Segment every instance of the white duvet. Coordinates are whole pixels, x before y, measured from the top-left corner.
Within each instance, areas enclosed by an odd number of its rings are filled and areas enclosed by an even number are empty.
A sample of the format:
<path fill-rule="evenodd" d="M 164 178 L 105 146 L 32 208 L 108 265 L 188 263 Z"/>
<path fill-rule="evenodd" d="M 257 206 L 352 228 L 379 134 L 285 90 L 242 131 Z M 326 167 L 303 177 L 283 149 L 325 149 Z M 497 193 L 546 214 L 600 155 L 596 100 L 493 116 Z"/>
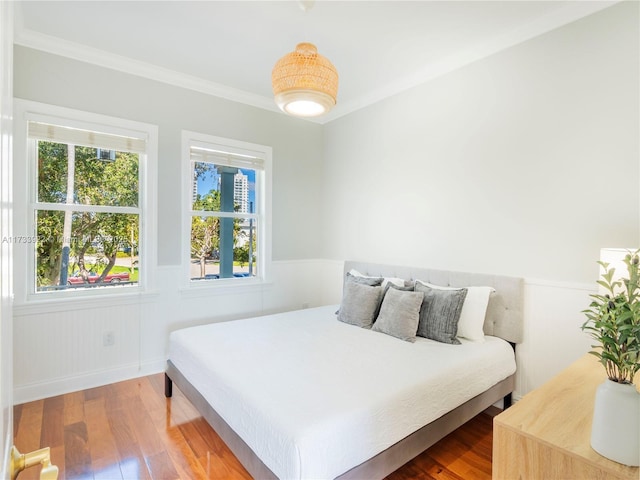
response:
<path fill-rule="evenodd" d="M 337 305 L 189 328 L 173 332 L 170 337 L 169 358 L 220 415 L 280 479 L 332 479 L 365 461 L 413 432 L 492 386 L 515 372 L 514 355 L 509 343 L 494 337 L 486 337 L 487 342 L 449 345 L 420 338 L 416 343 L 409 343 L 390 336 L 339 322 L 335 314 Z"/>

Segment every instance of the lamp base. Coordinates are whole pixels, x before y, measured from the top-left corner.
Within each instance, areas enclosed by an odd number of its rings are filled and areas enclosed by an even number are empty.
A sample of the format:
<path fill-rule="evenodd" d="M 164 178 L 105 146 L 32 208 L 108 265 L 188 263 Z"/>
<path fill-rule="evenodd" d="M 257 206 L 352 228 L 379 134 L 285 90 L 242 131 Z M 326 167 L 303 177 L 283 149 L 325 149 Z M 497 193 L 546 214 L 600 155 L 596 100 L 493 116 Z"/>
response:
<path fill-rule="evenodd" d="M 640 466 L 640 395 L 633 384 L 619 384 L 608 379 L 597 388 L 596 393 L 591 438 L 591 445 L 594 450 L 603 456 L 619 463 L 630 466 Z"/>

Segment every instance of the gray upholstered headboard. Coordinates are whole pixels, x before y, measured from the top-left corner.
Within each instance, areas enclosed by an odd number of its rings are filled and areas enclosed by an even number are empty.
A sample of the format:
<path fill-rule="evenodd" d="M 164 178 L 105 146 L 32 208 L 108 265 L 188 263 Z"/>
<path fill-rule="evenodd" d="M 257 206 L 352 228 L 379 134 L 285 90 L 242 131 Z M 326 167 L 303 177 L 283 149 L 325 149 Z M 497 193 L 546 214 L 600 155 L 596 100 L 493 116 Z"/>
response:
<path fill-rule="evenodd" d="M 478 274 L 409 267 L 385 265 L 353 261 L 346 261 L 344 265 L 344 273 L 354 268 L 364 275 L 373 276 L 395 277 L 413 280 L 417 279 L 440 286 L 466 287 L 471 286 L 492 286 L 496 292 L 491 295 L 484 326 L 485 334 L 499 337 L 513 343 L 521 343 L 523 332 L 523 312 L 524 282 L 523 278 L 484 274 Z"/>

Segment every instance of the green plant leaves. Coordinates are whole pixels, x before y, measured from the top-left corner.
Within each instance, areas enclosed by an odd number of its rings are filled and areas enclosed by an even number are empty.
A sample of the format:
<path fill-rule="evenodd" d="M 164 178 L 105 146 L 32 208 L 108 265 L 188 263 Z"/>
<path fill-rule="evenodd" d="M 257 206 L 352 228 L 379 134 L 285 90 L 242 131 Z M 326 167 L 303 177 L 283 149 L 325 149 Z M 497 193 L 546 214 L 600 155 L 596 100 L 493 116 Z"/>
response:
<path fill-rule="evenodd" d="M 582 325 L 582 330 L 586 332 L 597 341 L 597 345 L 592 345 L 593 351 L 589 352 L 600 359 L 605 368 L 610 379 L 620 383 L 632 383 L 635 375 L 640 369 L 640 249 L 633 252 L 629 251 L 624 260 L 627 270 L 626 278 L 615 280 L 615 268 L 609 268 L 609 263 L 598 261 L 605 271 L 597 282 L 607 293 L 590 295 L 592 300 L 588 309 L 582 311 L 588 320 Z"/>

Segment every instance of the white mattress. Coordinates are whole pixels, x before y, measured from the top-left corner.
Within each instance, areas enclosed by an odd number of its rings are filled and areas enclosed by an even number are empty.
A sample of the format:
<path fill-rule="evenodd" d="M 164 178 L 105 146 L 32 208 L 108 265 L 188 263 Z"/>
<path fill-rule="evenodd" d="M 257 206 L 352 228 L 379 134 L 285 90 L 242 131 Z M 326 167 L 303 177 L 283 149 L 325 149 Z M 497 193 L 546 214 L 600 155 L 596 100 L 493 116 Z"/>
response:
<path fill-rule="evenodd" d="M 420 338 L 416 343 L 409 343 L 384 334 L 345 324 L 336 319 L 336 305 L 255 318 L 200 326 L 173 332 L 170 337 L 169 358 L 187 379 L 269 468 L 281 479 L 331 479 L 360 464 L 413 432 L 492 386 L 515 372 L 514 354 L 508 343 L 496 337 L 486 337 L 487 342 L 449 345 Z"/>

